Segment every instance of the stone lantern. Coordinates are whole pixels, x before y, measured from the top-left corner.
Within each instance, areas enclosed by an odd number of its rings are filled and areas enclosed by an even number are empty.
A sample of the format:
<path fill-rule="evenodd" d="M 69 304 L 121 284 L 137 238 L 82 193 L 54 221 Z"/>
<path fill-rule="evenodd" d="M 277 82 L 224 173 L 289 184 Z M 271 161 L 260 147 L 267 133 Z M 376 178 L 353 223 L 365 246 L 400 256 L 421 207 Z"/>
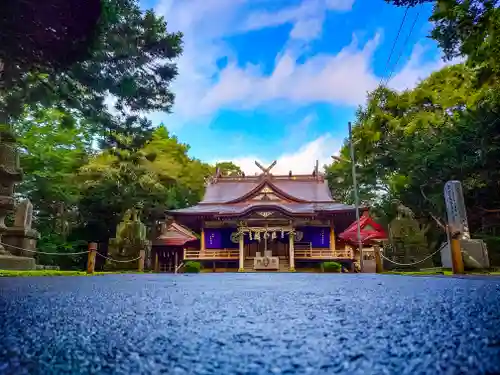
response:
<path fill-rule="evenodd" d="M 5 223 L 6 216 L 13 212 L 15 206 L 14 191 L 14 185 L 22 180 L 22 169 L 20 168 L 19 159 L 15 146 L 15 141 L 12 135 L 7 132 L 0 132 L 0 269 L 35 269 L 34 252 L 27 252 L 19 249 L 36 249 L 36 240 L 38 237 L 38 233 L 31 229 L 32 209 L 32 204 L 28 201 L 23 202 L 16 213 L 15 223 L 14 227 L 8 228 Z"/>

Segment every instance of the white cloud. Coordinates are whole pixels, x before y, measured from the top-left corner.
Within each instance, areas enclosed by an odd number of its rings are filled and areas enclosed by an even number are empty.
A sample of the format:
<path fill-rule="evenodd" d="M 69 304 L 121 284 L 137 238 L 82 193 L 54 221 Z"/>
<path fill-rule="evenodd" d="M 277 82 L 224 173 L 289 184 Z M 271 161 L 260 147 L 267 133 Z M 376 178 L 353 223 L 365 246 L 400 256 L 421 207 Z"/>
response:
<path fill-rule="evenodd" d="M 255 30 L 287 24 L 294 25 L 290 34 L 291 39 L 310 40 L 314 39 L 320 35 L 323 24 L 324 16 L 326 11 L 350 11 L 355 0 L 308 0 L 302 2 L 297 5 L 286 7 L 275 12 L 261 11 L 250 14 L 244 23 L 241 31 Z"/>
<path fill-rule="evenodd" d="M 167 19 L 169 31 L 182 31 L 184 35 L 184 52 L 178 63 L 179 75 L 173 85 L 173 89 L 176 94 L 175 115 L 184 121 L 199 118 L 205 115 L 209 116 L 234 101 L 224 97 L 224 92 L 231 93 L 236 92 L 238 98 L 243 99 L 248 96 L 254 78 L 264 78 L 260 68 L 249 66 L 242 70 L 237 68 L 235 52 L 228 48 L 222 37 L 242 32 L 285 24 L 293 25 L 290 35 L 291 40 L 306 41 L 315 38 L 321 34 L 325 11 L 346 11 L 350 9 L 355 0 L 295 0 L 295 5 L 269 13 L 262 10 L 274 4 L 274 0 L 160 0 L 156 7 L 156 11 Z M 289 58 L 290 69 L 293 69 L 297 55 L 291 56 L 291 50 L 285 52 L 274 72 L 274 81 L 269 81 L 269 89 L 276 90 L 271 87 L 277 84 L 276 79 L 286 72 L 281 71 Z M 218 72 L 217 61 L 222 58 L 228 58 L 229 65 L 224 71 Z M 263 100 L 255 100 L 254 105 L 262 104 Z M 251 3 L 253 11 L 247 10 Z M 271 99 L 277 95 L 270 95 L 266 96 Z M 241 78 L 242 82 L 234 81 Z M 293 74 L 288 79 L 294 79 Z M 218 77 L 215 82 L 213 77 Z"/>
<path fill-rule="evenodd" d="M 325 134 L 317 139 L 302 146 L 297 152 L 284 154 L 278 157 L 276 166 L 272 169 L 272 173 L 277 174 L 288 174 L 291 169 L 294 174 L 309 174 L 313 172 L 317 159 L 321 170 L 324 164 L 331 164 L 331 155 L 338 154 L 344 139 L 335 138 L 329 134 Z M 231 160 L 242 169 L 248 175 L 262 172 L 255 164 L 255 161 L 257 161 L 266 167 L 271 164 L 274 160 L 263 160 L 256 156 L 248 155 Z"/>
<path fill-rule="evenodd" d="M 378 34 L 359 49 L 355 36 L 352 43 L 335 55 L 317 55 L 309 59 L 303 64 L 298 63 L 297 58 L 291 51 L 287 51 L 277 60 L 275 68 L 271 75 L 265 75 L 258 66 L 248 66 L 244 68 L 239 68 L 233 63 L 221 71 L 218 82 L 206 93 L 199 103 L 199 110 L 210 112 L 222 107 L 242 108 L 249 107 L 255 107 L 270 101 L 282 99 L 302 105 L 314 102 L 327 102 L 355 106 L 363 102 L 367 92 L 377 86 L 378 80 L 371 71 L 371 57 L 379 41 Z"/>

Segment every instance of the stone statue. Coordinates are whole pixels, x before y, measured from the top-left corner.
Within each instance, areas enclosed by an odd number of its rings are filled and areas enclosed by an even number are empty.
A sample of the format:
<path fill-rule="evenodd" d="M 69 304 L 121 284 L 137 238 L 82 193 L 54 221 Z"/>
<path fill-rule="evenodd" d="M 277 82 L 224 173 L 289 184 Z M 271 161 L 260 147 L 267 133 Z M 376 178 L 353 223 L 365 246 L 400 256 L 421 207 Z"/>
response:
<path fill-rule="evenodd" d="M 147 236 L 147 228 L 142 222 L 139 217 L 139 210 L 135 208 L 126 211 L 121 222 L 117 225 L 115 238 L 109 240 L 108 257 L 122 261 L 138 257 L 140 250 L 146 250 L 146 259 L 148 256 L 148 250 L 150 246 Z M 107 260 L 106 262 L 105 269 L 109 270 L 116 269 L 129 269 L 134 268 L 137 263 L 136 262 L 126 263 L 120 263 Z"/>

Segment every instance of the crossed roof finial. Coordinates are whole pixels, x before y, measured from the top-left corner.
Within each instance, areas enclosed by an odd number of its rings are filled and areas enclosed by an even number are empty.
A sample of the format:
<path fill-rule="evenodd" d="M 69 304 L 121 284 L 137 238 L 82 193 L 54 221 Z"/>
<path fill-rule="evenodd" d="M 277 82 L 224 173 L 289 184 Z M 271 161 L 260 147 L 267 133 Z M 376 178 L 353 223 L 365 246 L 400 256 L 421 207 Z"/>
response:
<path fill-rule="evenodd" d="M 276 159 L 273 163 L 266 168 L 261 165 L 258 161 L 255 161 L 255 164 L 261 169 L 263 173 L 261 175 L 267 176 L 271 174 L 270 171 L 277 163 Z"/>

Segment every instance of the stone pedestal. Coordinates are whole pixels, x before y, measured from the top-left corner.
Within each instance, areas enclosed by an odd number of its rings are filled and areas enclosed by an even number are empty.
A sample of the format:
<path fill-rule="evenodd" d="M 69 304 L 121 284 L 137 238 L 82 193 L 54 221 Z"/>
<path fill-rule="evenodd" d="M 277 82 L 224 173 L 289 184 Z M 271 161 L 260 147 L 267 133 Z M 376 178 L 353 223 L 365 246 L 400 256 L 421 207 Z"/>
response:
<path fill-rule="evenodd" d="M 32 270 L 36 269 L 35 259 L 33 258 L 24 257 L 11 255 L 0 255 L 0 270 Z"/>
<path fill-rule="evenodd" d="M 30 258 L 34 258 L 36 251 L 36 245 L 39 238 L 39 234 L 36 230 L 20 227 L 10 227 L 6 228 L 2 237 L 3 241 L 7 246 L 3 246 L 8 250 L 10 254 L 17 256 Z"/>

